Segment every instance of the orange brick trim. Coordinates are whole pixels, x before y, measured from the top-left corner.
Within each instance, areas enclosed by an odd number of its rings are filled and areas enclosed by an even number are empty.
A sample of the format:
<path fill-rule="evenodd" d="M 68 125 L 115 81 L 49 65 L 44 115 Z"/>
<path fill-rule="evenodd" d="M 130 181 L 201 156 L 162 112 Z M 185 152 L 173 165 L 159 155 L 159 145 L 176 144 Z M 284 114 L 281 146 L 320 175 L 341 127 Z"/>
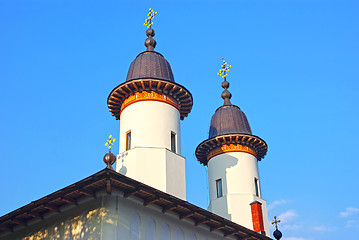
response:
<path fill-rule="evenodd" d="M 263 220 L 262 208 L 262 204 L 260 202 L 256 201 L 255 201 L 250 204 L 251 206 L 252 220 L 253 226 L 253 230 L 256 232 L 258 232 L 265 235 L 264 225 Z"/>
<path fill-rule="evenodd" d="M 136 94 L 131 95 L 124 100 L 121 106 L 120 113 L 128 106 L 134 103 L 142 101 L 157 101 L 165 103 L 171 105 L 177 109 L 180 110 L 180 108 L 178 102 L 173 98 L 164 94 L 160 94 L 153 91 L 148 92 L 143 90 L 140 94 L 140 92 L 134 93 Z"/>
<path fill-rule="evenodd" d="M 245 152 L 251 154 L 256 157 L 257 157 L 255 151 L 251 148 L 247 146 L 244 146 L 240 144 L 232 144 L 228 145 L 224 145 L 220 147 L 215 148 L 210 151 L 207 157 L 208 162 L 211 158 L 212 158 L 220 154 L 228 152 Z"/>

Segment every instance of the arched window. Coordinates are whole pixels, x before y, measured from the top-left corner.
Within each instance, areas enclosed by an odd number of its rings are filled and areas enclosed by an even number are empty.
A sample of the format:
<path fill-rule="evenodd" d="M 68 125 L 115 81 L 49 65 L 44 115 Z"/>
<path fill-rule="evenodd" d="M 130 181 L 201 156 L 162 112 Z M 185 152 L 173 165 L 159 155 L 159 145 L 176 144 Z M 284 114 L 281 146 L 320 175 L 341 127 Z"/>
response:
<path fill-rule="evenodd" d="M 155 240 L 156 232 L 156 228 L 155 223 L 153 219 L 147 219 L 146 226 L 146 231 L 145 240 Z"/>
<path fill-rule="evenodd" d="M 136 213 L 132 213 L 130 217 L 130 238 L 132 239 L 139 240 L 140 238 L 140 216 Z"/>
<path fill-rule="evenodd" d="M 195 234 L 193 233 L 190 234 L 188 239 L 191 240 L 198 240 Z"/>
<path fill-rule="evenodd" d="M 178 228 L 177 229 L 175 235 L 175 240 L 184 240 L 184 233 L 182 229 Z"/>
<path fill-rule="evenodd" d="M 162 224 L 161 231 L 161 240 L 167 240 L 171 239 L 170 233 L 170 229 L 168 224 Z"/>

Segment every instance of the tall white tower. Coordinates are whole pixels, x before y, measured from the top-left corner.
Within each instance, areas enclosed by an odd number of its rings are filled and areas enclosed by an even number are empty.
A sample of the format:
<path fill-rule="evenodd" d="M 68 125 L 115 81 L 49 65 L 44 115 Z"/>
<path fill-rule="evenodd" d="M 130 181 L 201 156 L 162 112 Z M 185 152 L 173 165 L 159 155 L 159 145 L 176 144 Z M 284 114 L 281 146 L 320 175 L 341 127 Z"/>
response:
<path fill-rule="evenodd" d="M 193 101 L 191 93 L 184 87 L 176 83 L 169 62 L 159 53 L 154 51 L 157 42 L 152 38 L 155 34 L 154 29 L 150 28 L 146 31 L 147 38 L 145 42 L 147 50 L 139 54 L 131 64 L 128 73 L 126 81 L 113 89 L 108 98 L 108 106 L 113 116 L 120 120 L 120 137 L 119 152 L 117 156 L 116 171 L 151 186 L 185 200 L 186 196 L 185 169 L 185 159 L 181 155 L 181 143 L 180 120 L 187 116 L 192 109 Z"/>
<path fill-rule="evenodd" d="M 245 114 L 239 107 L 234 105 L 230 102 L 231 94 L 228 90 L 229 84 L 226 80 L 226 72 L 229 68 L 225 61 L 222 66 L 226 70 L 219 73 L 224 73 L 224 79 L 222 86 L 224 89 L 222 96 L 225 104 L 217 109 L 211 120 L 209 135 L 208 139 L 199 144 L 196 150 L 196 157 L 203 165 L 208 166 L 209 197 L 210 199 L 209 210 L 214 213 L 255 231 L 269 236 L 269 229 L 266 202 L 262 198 L 260 187 L 260 181 L 257 162 L 263 158 L 267 151 L 267 145 L 264 140 L 252 134 L 251 129 Z"/>

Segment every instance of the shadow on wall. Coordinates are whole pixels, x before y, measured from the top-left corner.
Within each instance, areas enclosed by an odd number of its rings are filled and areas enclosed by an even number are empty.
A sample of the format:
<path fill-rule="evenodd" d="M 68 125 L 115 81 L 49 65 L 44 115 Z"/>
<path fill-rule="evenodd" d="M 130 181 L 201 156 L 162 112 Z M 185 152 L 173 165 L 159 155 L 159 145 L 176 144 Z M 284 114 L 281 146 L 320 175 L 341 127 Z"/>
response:
<path fill-rule="evenodd" d="M 228 187 L 227 171 L 238 164 L 238 159 L 229 155 L 225 153 L 224 152 L 225 159 L 222 159 L 221 164 L 220 162 L 220 167 L 217 167 L 217 171 L 218 176 L 222 176 L 222 188 L 223 196 L 218 198 L 214 199 L 212 205 L 212 211 L 213 211 L 218 214 L 225 218 L 230 219 L 231 219 L 231 214 L 229 213 L 228 204 L 227 193 L 228 195 L 228 190 L 227 185 Z M 214 187 L 217 188 L 216 184 L 217 183 L 214 183 Z M 217 179 L 214 179 L 215 182 Z M 238 184 L 240 183 L 236 183 L 234 184 Z M 213 190 L 217 191 L 217 189 Z"/>
<path fill-rule="evenodd" d="M 101 238 L 101 219 L 108 214 L 108 210 L 101 208 L 96 210 L 87 211 L 78 216 L 59 222 L 49 227 L 44 228 L 34 233 L 32 233 L 24 237 L 16 238 L 18 240 L 35 240 L 50 239 L 54 240 L 67 239 L 79 239 L 96 240 Z"/>
<path fill-rule="evenodd" d="M 119 171 L 120 174 L 125 175 L 126 175 L 127 171 L 127 169 L 123 164 Z"/>
<path fill-rule="evenodd" d="M 225 157 L 225 161 L 223 161 L 222 165 L 224 166 L 223 171 L 224 171 L 223 174 L 224 176 L 227 172 L 227 168 L 228 169 L 237 165 L 238 163 L 238 159 L 225 153 L 224 152 Z M 222 175 L 222 172 L 221 173 Z"/>
<path fill-rule="evenodd" d="M 127 169 L 125 165 L 124 164 L 125 159 L 128 154 L 128 152 L 124 152 L 126 153 L 120 154 L 122 155 L 118 157 L 117 161 L 121 161 L 122 163 L 122 165 L 120 169 L 119 168 L 119 173 L 123 175 L 126 175 L 127 171 Z"/>

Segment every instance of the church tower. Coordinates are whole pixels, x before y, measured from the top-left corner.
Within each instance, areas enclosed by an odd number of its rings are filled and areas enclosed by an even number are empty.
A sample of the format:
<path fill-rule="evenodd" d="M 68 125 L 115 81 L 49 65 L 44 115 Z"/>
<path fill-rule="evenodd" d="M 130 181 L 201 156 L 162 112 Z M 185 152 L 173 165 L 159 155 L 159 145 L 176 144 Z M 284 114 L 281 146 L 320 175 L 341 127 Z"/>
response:
<path fill-rule="evenodd" d="M 243 111 L 237 106 L 232 104 L 230 100 L 232 95 L 228 90 L 230 84 L 226 80 L 227 72 L 231 66 L 223 61 L 222 68 L 218 74 L 225 80 L 222 83 L 224 104 L 216 110 L 211 120 L 209 134 L 209 138 L 201 143 L 196 149 L 196 157 L 202 164 L 208 167 L 209 198 L 210 198 L 209 210 L 214 213 L 255 231 L 269 236 L 269 229 L 266 202 L 262 198 L 260 187 L 260 180 L 258 170 L 258 163 L 265 155 L 267 151 L 267 146 L 266 142 L 257 136 L 253 135 L 248 121 Z"/>
<path fill-rule="evenodd" d="M 122 174 L 182 199 L 186 200 L 185 173 L 185 159 L 181 155 L 181 141 L 180 122 L 190 113 L 193 103 L 192 95 L 186 88 L 175 82 L 170 64 L 161 54 L 155 51 L 156 43 L 154 39 L 155 32 L 151 27 L 156 13 L 151 8 L 145 23 L 148 28 L 146 32 L 147 37 L 145 41 L 146 51 L 142 52 L 134 59 L 129 68 L 126 81 L 114 88 L 110 94 L 107 101 L 110 112 L 120 121 L 119 153 L 117 157 L 116 171 Z"/>

